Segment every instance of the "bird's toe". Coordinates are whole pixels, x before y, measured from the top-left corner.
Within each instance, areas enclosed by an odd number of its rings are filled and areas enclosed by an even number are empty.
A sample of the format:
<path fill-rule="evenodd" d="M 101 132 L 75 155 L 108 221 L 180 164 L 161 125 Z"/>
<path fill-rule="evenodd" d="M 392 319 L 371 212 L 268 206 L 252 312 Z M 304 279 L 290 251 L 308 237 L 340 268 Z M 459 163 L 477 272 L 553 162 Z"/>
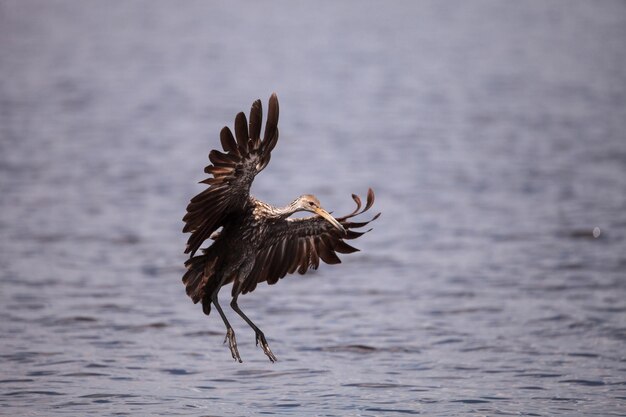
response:
<path fill-rule="evenodd" d="M 257 345 L 260 343 L 263 351 L 272 363 L 277 361 L 276 357 L 272 352 L 263 333 L 259 332 L 258 334 L 257 332 L 256 339 Z"/>
<path fill-rule="evenodd" d="M 237 362 L 242 363 L 242 360 L 238 351 L 237 344 L 235 336 L 235 334 L 232 328 L 228 328 L 224 343 L 228 341 L 231 354 L 234 360 L 239 361 Z"/>

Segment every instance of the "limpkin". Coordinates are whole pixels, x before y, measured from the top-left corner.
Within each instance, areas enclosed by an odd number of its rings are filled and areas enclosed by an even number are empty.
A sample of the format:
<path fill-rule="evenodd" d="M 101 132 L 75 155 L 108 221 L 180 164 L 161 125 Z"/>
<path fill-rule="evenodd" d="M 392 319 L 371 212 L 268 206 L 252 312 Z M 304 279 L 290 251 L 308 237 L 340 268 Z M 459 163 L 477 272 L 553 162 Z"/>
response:
<path fill-rule="evenodd" d="M 220 139 L 224 152 L 213 150 L 209 153 L 210 164 L 203 171 L 213 176 L 201 182 L 210 186 L 190 200 L 184 220 L 185 224 L 183 232 L 191 232 L 185 252 L 191 255 L 185 264 L 187 270 L 183 277 L 187 293 L 195 303 L 202 302 L 204 314 L 209 315 L 213 303 L 226 327 L 226 336 L 233 359 L 241 361 L 234 332 L 218 301 L 218 293 L 225 284 L 233 283 L 231 306 L 255 332 L 257 343 L 272 362 L 277 361 L 262 331 L 242 312 L 237 303 L 239 295 L 253 291 L 259 283 L 266 281 L 271 285 L 288 274 L 296 272 L 303 274 L 310 268 L 317 269 L 321 260 L 329 264 L 341 263 L 336 253 L 348 254 L 358 250 L 344 241 L 362 236 L 365 231 L 355 231 L 377 218 L 379 213 L 367 222 L 350 222 L 351 218 L 368 210 L 374 202 L 374 192 L 369 188 L 365 207 L 361 210 L 361 199 L 356 195 L 351 195 L 358 208 L 344 217 L 335 218 L 321 207 L 319 200 L 311 194 L 302 195 L 285 207 L 275 207 L 258 200 L 250 195 L 250 187 L 256 175 L 266 167 L 279 136 L 278 128 L 279 106 L 276 94 L 272 94 L 269 100 L 269 108 L 263 139 L 261 139 L 262 111 L 261 100 L 252 103 L 249 124 L 244 113 L 240 112 L 235 119 L 235 136 L 227 126 L 220 131 Z M 289 218 L 298 211 L 308 211 L 316 215 L 303 218 Z M 214 243 L 195 254 L 206 239 L 212 239 Z"/>

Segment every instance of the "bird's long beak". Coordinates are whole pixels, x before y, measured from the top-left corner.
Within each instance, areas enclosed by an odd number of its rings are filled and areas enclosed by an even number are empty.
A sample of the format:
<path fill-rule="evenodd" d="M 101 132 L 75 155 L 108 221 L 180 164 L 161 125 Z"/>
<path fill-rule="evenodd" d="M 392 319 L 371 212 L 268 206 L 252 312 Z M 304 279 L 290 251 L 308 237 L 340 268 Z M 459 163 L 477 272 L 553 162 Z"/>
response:
<path fill-rule="evenodd" d="M 314 209 L 316 214 L 320 215 L 322 217 L 330 223 L 344 234 L 346 233 L 346 231 L 342 225 L 329 213 L 325 210 L 319 207 Z"/>

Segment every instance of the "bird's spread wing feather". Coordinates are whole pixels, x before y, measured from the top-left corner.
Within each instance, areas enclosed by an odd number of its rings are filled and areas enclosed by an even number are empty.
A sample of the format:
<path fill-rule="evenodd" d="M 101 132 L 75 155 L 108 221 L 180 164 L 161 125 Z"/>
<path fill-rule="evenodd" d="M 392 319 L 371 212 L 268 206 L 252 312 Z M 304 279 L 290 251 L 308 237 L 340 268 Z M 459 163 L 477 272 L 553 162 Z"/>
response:
<path fill-rule="evenodd" d="M 258 283 L 266 281 L 270 284 L 274 284 L 281 278 L 296 271 L 304 275 L 308 269 L 317 269 L 321 260 L 329 264 L 336 264 L 341 262 L 336 253 L 346 254 L 359 251 L 344 241 L 357 238 L 368 231 L 356 231 L 379 217 L 380 213 L 376 214 L 371 220 L 363 222 L 351 222 L 350 219 L 369 210 L 374 201 L 374 194 L 371 188 L 368 192 L 366 206 L 361 210 L 362 203 L 358 195 L 352 195 L 357 205 L 357 209 L 350 214 L 337 219 L 346 230 L 345 236 L 327 221 L 318 216 L 305 218 L 289 219 L 272 225 L 272 230 L 268 233 L 271 237 L 265 249 L 259 252 L 255 259 L 255 265 L 244 281 L 233 286 L 233 294 L 240 292 L 245 293 L 253 291 Z"/>
<path fill-rule="evenodd" d="M 205 172 L 213 176 L 201 182 L 210 186 L 190 200 L 184 220 L 185 224 L 183 232 L 191 232 L 185 252 L 193 256 L 205 240 L 216 230 L 223 225 L 229 215 L 243 211 L 249 203 L 249 191 L 255 176 L 267 166 L 279 136 L 278 129 L 279 106 L 276 94 L 272 94 L 269 101 L 268 115 L 263 138 L 261 140 L 262 110 L 260 99 L 254 102 L 251 109 L 249 124 L 244 113 L 239 113 L 235 119 L 235 137 L 227 126 L 220 131 L 220 139 L 224 152 L 213 150 L 209 153 L 210 164 L 205 168 Z"/>

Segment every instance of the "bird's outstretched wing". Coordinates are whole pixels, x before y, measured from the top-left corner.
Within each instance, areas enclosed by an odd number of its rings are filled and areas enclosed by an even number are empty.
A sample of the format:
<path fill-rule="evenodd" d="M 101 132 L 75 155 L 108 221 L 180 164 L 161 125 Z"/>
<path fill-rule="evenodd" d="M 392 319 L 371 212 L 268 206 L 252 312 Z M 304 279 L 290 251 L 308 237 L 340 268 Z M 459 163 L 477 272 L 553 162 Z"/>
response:
<path fill-rule="evenodd" d="M 359 250 L 343 241 L 357 238 L 369 231 L 356 231 L 379 217 L 380 213 L 376 214 L 371 220 L 363 222 L 351 222 L 350 219 L 368 210 L 374 204 L 374 192 L 369 188 L 365 208 L 360 211 L 362 205 L 361 200 L 356 194 L 352 196 L 358 207 L 350 214 L 337 219 L 346 230 L 345 236 L 327 221 L 319 216 L 304 218 L 290 219 L 274 224 L 270 233 L 272 237 L 265 249 L 259 252 L 255 259 L 255 264 L 252 270 L 242 283 L 235 282 L 232 294 L 252 292 L 258 283 L 266 281 L 271 285 L 276 283 L 281 278 L 296 271 L 304 275 L 308 269 L 317 269 L 321 260 L 328 264 L 336 264 L 341 262 L 336 253 L 348 254 Z"/>
<path fill-rule="evenodd" d="M 216 230 L 223 225 L 229 215 L 243 211 L 249 203 L 249 191 L 255 176 L 266 167 L 269 162 L 272 150 L 275 146 L 279 137 L 278 127 L 279 107 L 277 97 L 275 93 L 270 96 L 268 114 L 263 139 L 260 138 L 262 121 L 262 109 L 261 100 L 256 100 L 251 106 L 249 124 L 244 113 L 240 112 L 235 119 L 235 137 L 227 126 L 220 131 L 220 140 L 225 153 L 213 149 L 209 154 L 210 163 L 204 171 L 213 176 L 201 182 L 210 186 L 193 198 L 187 207 L 187 212 L 182 221 L 186 222 L 182 232 L 191 232 L 185 252 L 193 256 L 205 240 Z"/>

